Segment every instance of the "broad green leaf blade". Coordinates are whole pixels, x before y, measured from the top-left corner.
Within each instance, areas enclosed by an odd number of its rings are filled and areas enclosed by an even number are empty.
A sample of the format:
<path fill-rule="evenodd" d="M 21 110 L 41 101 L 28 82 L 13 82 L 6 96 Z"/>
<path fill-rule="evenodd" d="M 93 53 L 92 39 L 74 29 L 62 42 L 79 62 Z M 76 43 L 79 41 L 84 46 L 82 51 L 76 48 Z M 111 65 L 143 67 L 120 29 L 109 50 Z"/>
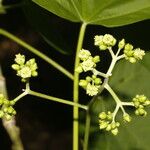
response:
<path fill-rule="evenodd" d="M 150 61 L 150 53 L 146 53 L 146 54 L 143 59 L 144 60 L 137 62 L 139 63 L 132 64 L 125 60 L 121 61 L 116 65 L 114 70 L 113 72 L 113 76 L 110 83 L 114 90 L 118 92 L 119 93 L 123 93 L 123 94 L 128 96 L 133 97 L 137 94 L 144 94 L 149 97 L 150 97 Z"/>
<path fill-rule="evenodd" d="M 123 1 L 117 0 L 108 0 L 110 1 L 102 0 L 54 0 L 31 0 L 40 6 L 53 13 L 61 17 L 74 22 L 85 22 L 88 24 L 102 25 L 104 26 L 111 27 L 124 25 L 150 18 L 150 1 L 148 0 L 138 0 L 134 1 L 128 0 Z"/>

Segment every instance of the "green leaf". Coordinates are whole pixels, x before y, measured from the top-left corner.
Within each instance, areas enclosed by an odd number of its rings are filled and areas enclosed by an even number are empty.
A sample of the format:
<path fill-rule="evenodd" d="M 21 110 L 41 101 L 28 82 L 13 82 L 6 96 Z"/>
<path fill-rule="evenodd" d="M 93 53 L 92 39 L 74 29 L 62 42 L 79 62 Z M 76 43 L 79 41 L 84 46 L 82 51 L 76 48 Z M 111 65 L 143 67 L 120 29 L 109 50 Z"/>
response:
<path fill-rule="evenodd" d="M 137 94 L 144 94 L 149 97 L 150 97 L 150 86 L 149 82 L 150 78 L 150 60 L 149 62 L 150 57 L 150 53 L 146 53 L 146 54 L 143 59 L 144 60 L 137 62 L 139 63 L 132 64 L 129 62 L 125 60 L 120 61 L 115 67 L 115 69 L 113 72 L 113 76 L 110 82 L 111 85 L 116 92 L 121 93 L 130 97 L 134 97 Z"/>
<path fill-rule="evenodd" d="M 134 1 L 128 0 L 123 1 L 117 0 L 108 0 L 110 1 L 102 0 L 53 0 L 31 0 L 40 6 L 53 13 L 61 17 L 74 22 L 85 22 L 88 24 L 102 25 L 104 26 L 111 27 L 124 25 L 150 18 L 150 1 L 148 0 L 138 0 Z"/>

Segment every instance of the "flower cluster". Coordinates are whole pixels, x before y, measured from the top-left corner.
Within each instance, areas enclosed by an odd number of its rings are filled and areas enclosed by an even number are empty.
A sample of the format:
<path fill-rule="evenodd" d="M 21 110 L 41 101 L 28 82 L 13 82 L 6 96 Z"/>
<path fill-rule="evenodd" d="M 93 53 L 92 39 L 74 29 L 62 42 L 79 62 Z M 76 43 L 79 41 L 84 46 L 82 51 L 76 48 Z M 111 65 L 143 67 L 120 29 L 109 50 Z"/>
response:
<path fill-rule="evenodd" d="M 17 76 L 20 76 L 22 78 L 22 82 L 24 82 L 29 81 L 27 80 L 31 77 L 36 77 L 38 74 L 37 70 L 36 72 L 37 68 L 38 68 L 34 58 L 31 59 L 25 62 L 25 56 L 20 54 L 17 54 L 15 60 L 15 64 L 12 65 L 12 68 L 17 71 Z"/>
<path fill-rule="evenodd" d="M 12 100 L 12 101 L 7 100 L 2 93 L 1 95 L 0 93 L 0 118 L 5 118 L 6 120 L 10 120 L 15 114 L 16 116 L 16 112 L 14 108 L 13 109 L 13 105 L 16 103 Z"/>
<path fill-rule="evenodd" d="M 84 71 L 85 72 L 89 71 L 96 67 L 96 62 L 97 64 L 100 60 L 100 57 L 98 56 L 92 57 L 90 51 L 88 50 L 82 49 L 81 51 L 80 49 L 79 55 L 78 55 L 81 61 L 82 61 L 78 67 L 76 68 L 76 72 L 80 73 Z"/>
<path fill-rule="evenodd" d="M 135 99 L 134 97 L 133 99 L 133 103 L 136 109 L 135 112 L 136 115 L 145 116 L 147 115 L 147 113 L 145 109 L 143 109 L 147 106 L 150 106 L 150 100 L 148 100 L 146 96 L 142 95 L 136 95 Z"/>
<path fill-rule="evenodd" d="M 112 131 L 110 132 L 114 135 L 117 135 L 118 133 L 118 128 L 120 125 L 120 123 L 118 122 L 113 121 L 113 112 L 112 114 L 109 110 L 106 114 L 106 112 L 101 112 L 99 115 L 99 125 L 101 130 Z"/>
<path fill-rule="evenodd" d="M 99 47 L 101 50 L 105 50 L 109 48 L 110 47 L 114 46 L 116 44 L 116 40 L 113 36 L 109 34 L 105 34 L 104 36 L 102 35 L 98 36 L 100 35 L 96 35 L 94 39 L 94 45 L 99 46 Z"/>
<path fill-rule="evenodd" d="M 125 59 L 132 63 L 134 63 L 138 60 L 142 60 L 143 56 L 145 55 L 145 51 L 140 49 L 140 48 L 133 49 L 133 46 L 130 44 L 126 44 L 124 48 L 124 51 Z"/>
<path fill-rule="evenodd" d="M 79 83 L 79 85 L 86 89 L 86 93 L 90 96 L 93 96 L 97 94 L 98 93 L 98 89 L 99 89 L 101 83 L 102 83 L 101 79 L 94 75 L 91 76 L 93 77 L 87 76 L 86 79 L 81 79 Z"/>

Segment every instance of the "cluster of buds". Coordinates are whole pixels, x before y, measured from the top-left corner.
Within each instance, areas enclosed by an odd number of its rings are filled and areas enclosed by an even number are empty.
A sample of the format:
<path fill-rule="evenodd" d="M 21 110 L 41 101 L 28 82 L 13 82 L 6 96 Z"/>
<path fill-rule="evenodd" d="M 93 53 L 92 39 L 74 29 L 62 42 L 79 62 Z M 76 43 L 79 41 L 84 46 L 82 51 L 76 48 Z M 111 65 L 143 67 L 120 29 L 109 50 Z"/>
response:
<path fill-rule="evenodd" d="M 133 99 L 133 103 L 136 109 L 135 112 L 136 115 L 145 116 L 147 115 L 147 113 L 145 109 L 144 110 L 145 107 L 150 105 L 150 100 L 148 100 L 146 96 L 142 95 L 136 95 L 135 99 L 134 97 Z"/>
<path fill-rule="evenodd" d="M 124 48 L 124 51 L 125 59 L 132 63 L 134 63 L 138 60 L 142 60 L 144 55 L 145 55 L 145 51 L 140 49 L 140 48 L 133 49 L 133 46 L 130 44 L 126 44 Z"/>
<path fill-rule="evenodd" d="M 99 115 L 99 126 L 101 130 L 112 131 L 110 132 L 114 135 L 117 135 L 118 133 L 118 128 L 120 125 L 120 123 L 118 122 L 113 121 L 113 112 L 112 114 L 109 110 L 106 114 L 106 112 L 101 112 Z"/>
<path fill-rule="evenodd" d="M 99 89 L 101 82 L 102 84 L 101 78 L 96 77 L 98 76 L 92 75 L 92 77 L 88 76 L 87 75 L 86 79 L 81 79 L 79 83 L 79 85 L 86 89 L 86 93 L 90 96 L 93 96 L 97 94 L 98 93 L 98 89 Z"/>
<path fill-rule="evenodd" d="M 80 73 L 84 71 L 85 72 L 90 71 L 94 68 L 96 67 L 96 62 L 97 64 L 100 60 L 100 57 L 98 56 L 92 57 L 90 51 L 88 50 L 82 49 L 81 51 L 80 49 L 79 55 L 78 55 L 81 61 L 80 65 L 76 68 L 76 72 Z"/>
<path fill-rule="evenodd" d="M 27 61 L 25 61 L 25 56 L 20 54 L 17 54 L 15 60 L 15 64 L 12 65 L 12 68 L 17 71 L 17 76 L 20 76 L 22 80 L 20 81 L 24 82 L 29 81 L 27 80 L 31 77 L 36 77 L 38 74 L 37 70 L 36 72 L 37 68 L 38 68 L 34 58 L 31 59 Z"/>
<path fill-rule="evenodd" d="M 96 35 L 94 38 L 94 45 L 99 46 L 100 50 L 105 50 L 109 48 L 110 47 L 114 46 L 116 44 L 116 40 L 113 36 L 109 34 L 105 34 L 104 36 L 102 35 Z"/>
<path fill-rule="evenodd" d="M 16 112 L 14 108 L 13 109 L 13 105 L 16 103 L 12 100 L 12 101 L 7 100 L 2 93 L 1 95 L 0 93 L 0 118 L 5 118 L 6 120 L 10 120 L 15 114 L 16 116 Z"/>

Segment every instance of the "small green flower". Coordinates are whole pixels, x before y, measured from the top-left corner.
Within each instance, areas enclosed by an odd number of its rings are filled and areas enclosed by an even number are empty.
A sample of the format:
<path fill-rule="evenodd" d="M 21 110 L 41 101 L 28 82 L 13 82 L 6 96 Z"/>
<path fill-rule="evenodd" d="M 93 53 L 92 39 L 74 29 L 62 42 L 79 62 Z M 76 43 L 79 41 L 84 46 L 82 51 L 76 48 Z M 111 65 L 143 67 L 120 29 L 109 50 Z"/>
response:
<path fill-rule="evenodd" d="M 34 58 L 31 59 L 26 62 L 25 61 L 25 56 L 20 54 L 17 54 L 15 60 L 16 64 L 14 64 L 13 63 L 12 68 L 17 71 L 17 76 L 19 76 L 23 79 L 20 80 L 23 82 L 29 81 L 27 80 L 31 77 L 36 77 L 38 74 L 38 72 L 36 71 L 38 68 Z"/>
<path fill-rule="evenodd" d="M 116 40 L 113 36 L 109 34 L 105 34 L 103 38 L 103 43 L 109 47 L 110 46 L 111 47 L 115 45 L 116 44 Z"/>
<path fill-rule="evenodd" d="M 94 45 L 98 46 L 103 45 L 103 36 L 101 34 L 100 36 L 96 35 L 94 38 Z"/>
<path fill-rule="evenodd" d="M 100 35 L 101 36 L 96 35 L 94 38 L 94 45 L 99 46 L 100 50 L 105 50 L 109 48 L 107 47 L 111 47 L 115 45 L 116 44 L 116 40 L 113 36 L 109 34 L 105 34 L 104 36 Z"/>
<path fill-rule="evenodd" d="M 90 55 L 91 57 L 91 54 L 89 50 L 81 49 L 83 50 L 80 50 L 79 54 L 79 58 L 83 61 L 87 60 L 89 57 Z"/>
<path fill-rule="evenodd" d="M 140 49 L 141 48 L 138 48 L 134 50 L 134 55 L 133 53 L 134 58 L 136 58 L 138 60 L 142 60 L 143 56 L 145 55 L 145 51 Z"/>
<path fill-rule="evenodd" d="M 6 118 L 4 119 L 9 120 L 15 115 L 16 115 L 16 112 L 14 108 L 12 106 L 16 103 L 14 101 L 10 101 L 5 98 L 3 94 L 0 94 L 0 99 L 1 103 L 0 106 L 0 118 Z"/>
<path fill-rule="evenodd" d="M 91 83 L 88 83 L 86 89 L 86 93 L 90 96 L 92 96 L 97 95 L 99 87 L 99 86 L 92 85 Z"/>
<path fill-rule="evenodd" d="M 123 40 L 119 41 L 118 46 L 119 49 L 123 49 L 125 45 L 125 39 L 121 39 Z"/>
<path fill-rule="evenodd" d="M 80 64 L 82 68 L 85 72 L 92 70 L 95 66 L 95 62 L 94 64 L 92 57 L 89 57 L 88 59 L 84 61 Z"/>
<path fill-rule="evenodd" d="M 31 76 L 31 70 L 28 66 L 24 66 L 23 68 L 18 71 L 17 75 L 21 77 L 22 78 L 27 79 L 25 78 L 30 78 Z"/>
<path fill-rule="evenodd" d="M 25 56 L 20 54 L 21 53 L 18 54 L 14 56 L 16 56 L 15 61 L 18 65 L 23 65 L 25 62 Z"/>
<path fill-rule="evenodd" d="M 126 113 L 126 114 L 123 115 L 123 118 L 125 122 L 131 122 L 131 116 L 130 115 Z"/>

